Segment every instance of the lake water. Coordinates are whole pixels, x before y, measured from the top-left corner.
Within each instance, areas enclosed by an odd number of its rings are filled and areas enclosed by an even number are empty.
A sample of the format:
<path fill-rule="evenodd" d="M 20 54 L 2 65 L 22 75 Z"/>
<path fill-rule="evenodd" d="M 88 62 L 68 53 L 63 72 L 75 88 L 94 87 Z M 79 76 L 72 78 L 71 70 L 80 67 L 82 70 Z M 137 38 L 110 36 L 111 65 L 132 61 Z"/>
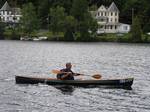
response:
<path fill-rule="evenodd" d="M 150 112 L 150 44 L 135 44 L 113 43 L 81 43 L 47 42 L 18 41 L 7 41 L 1 40 L 0 43 L 0 112 Z M 107 88 L 99 88 L 101 87 L 93 88 L 59 88 L 42 84 L 30 85 L 23 85 L 15 84 L 15 75 L 30 76 L 46 77 L 50 77 L 54 78 L 57 76 L 51 73 L 51 69 L 59 69 L 63 68 L 66 62 L 72 62 L 73 66 L 73 71 L 82 73 L 90 75 L 94 74 L 99 73 L 105 78 L 112 78 L 133 77 L 135 78 L 134 82 L 132 86 L 132 90 L 119 89 Z M 86 79 L 90 79 L 93 77 L 87 76 L 77 77 L 75 78 L 79 79 L 81 78 Z"/>

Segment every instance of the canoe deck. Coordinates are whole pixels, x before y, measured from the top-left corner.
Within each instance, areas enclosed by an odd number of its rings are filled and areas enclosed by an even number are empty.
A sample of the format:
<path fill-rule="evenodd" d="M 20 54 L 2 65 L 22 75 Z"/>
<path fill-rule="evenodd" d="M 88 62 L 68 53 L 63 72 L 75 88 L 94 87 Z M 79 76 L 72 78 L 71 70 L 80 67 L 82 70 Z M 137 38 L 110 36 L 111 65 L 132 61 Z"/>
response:
<path fill-rule="evenodd" d="M 19 84 L 35 84 L 42 83 L 50 85 L 67 85 L 80 86 L 84 87 L 82 86 L 88 86 L 90 85 L 99 86 L 97 85 L 101 86 L 102 85 L 107 86 L 111 86 L 126 87 L 131 87 L 133 83 L 134 78 L 130 78 L 118 79 L 108 79 L 92 80 L 60 80 L 49 78 L 44 78 L 32 77 L 20 76 L 16 76 L 15 79 L 16 83 Z"/>

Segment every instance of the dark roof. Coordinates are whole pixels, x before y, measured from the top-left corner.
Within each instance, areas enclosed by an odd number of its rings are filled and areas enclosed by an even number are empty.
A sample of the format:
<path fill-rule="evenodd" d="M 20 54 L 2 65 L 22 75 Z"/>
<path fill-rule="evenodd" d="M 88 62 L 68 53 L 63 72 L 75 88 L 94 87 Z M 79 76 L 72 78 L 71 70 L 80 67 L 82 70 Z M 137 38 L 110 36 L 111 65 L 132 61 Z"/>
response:
<path fill-rule="evenodd" d="M 121 24 L 116 22 L 116 23 L 107 22 L 109 23 L 106 23 L 106 25 L 119 25 Z"/>
<path fill-rule="evenodd" d="M 11 7 L 9 5 L 7 1 L 5 3 L 0 10 L 11 10 Z"/>
<path fill-rule="evenodd" d="M 108 11 L 113 12 L 119 12 L 119 10 L 113 1 L 112 4 L 109 6 Z"/>

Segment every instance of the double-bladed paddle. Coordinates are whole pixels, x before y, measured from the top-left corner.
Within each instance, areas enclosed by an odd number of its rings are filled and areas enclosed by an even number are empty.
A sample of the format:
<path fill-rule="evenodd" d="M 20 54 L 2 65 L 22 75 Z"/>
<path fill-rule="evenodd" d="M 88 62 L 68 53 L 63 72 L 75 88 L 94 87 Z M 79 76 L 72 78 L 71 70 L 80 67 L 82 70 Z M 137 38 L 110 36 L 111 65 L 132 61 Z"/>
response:
<path fill-rule="evenodd" d="M 64 72 L 63 72 L 59 70 L 52 70 L 52 73 L 56 74 L 63 73 L 65 74 L 66 73 L 66 74 L 70 72 Z M 102 76 L 99 74 L 96 74 L 94 75 L 91 76 L 92 77 L 96 79 L 100 79 Z M 74 76 L 83 75 L 85 74 L 75 73 L 74 72 Z M 84 76 L 90 76 L 89 74 Z"/>

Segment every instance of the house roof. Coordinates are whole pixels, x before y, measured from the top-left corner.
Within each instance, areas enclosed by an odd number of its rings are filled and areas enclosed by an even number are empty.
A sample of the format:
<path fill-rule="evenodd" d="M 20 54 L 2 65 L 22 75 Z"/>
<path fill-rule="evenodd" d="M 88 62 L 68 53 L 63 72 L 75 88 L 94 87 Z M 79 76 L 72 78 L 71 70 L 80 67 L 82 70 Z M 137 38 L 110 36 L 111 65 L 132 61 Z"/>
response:
<path fill-rule="evenodd" d="M 119 10 L 114 2 L 111 2 L 113 3 L 109 6 L 108 11 L 113 12 L 119 12 Z"/>
<path fill-rule="evenodd" d="M 107 11 L 106 7 L 103 5 L 101 5 L 98 9 L 98 11 Z"/>
<path fill-rule="evenodd" d="M 0 10 L 11 10 L 11 7 L 9 5 L 7 1 L 5 3 Z"/>

